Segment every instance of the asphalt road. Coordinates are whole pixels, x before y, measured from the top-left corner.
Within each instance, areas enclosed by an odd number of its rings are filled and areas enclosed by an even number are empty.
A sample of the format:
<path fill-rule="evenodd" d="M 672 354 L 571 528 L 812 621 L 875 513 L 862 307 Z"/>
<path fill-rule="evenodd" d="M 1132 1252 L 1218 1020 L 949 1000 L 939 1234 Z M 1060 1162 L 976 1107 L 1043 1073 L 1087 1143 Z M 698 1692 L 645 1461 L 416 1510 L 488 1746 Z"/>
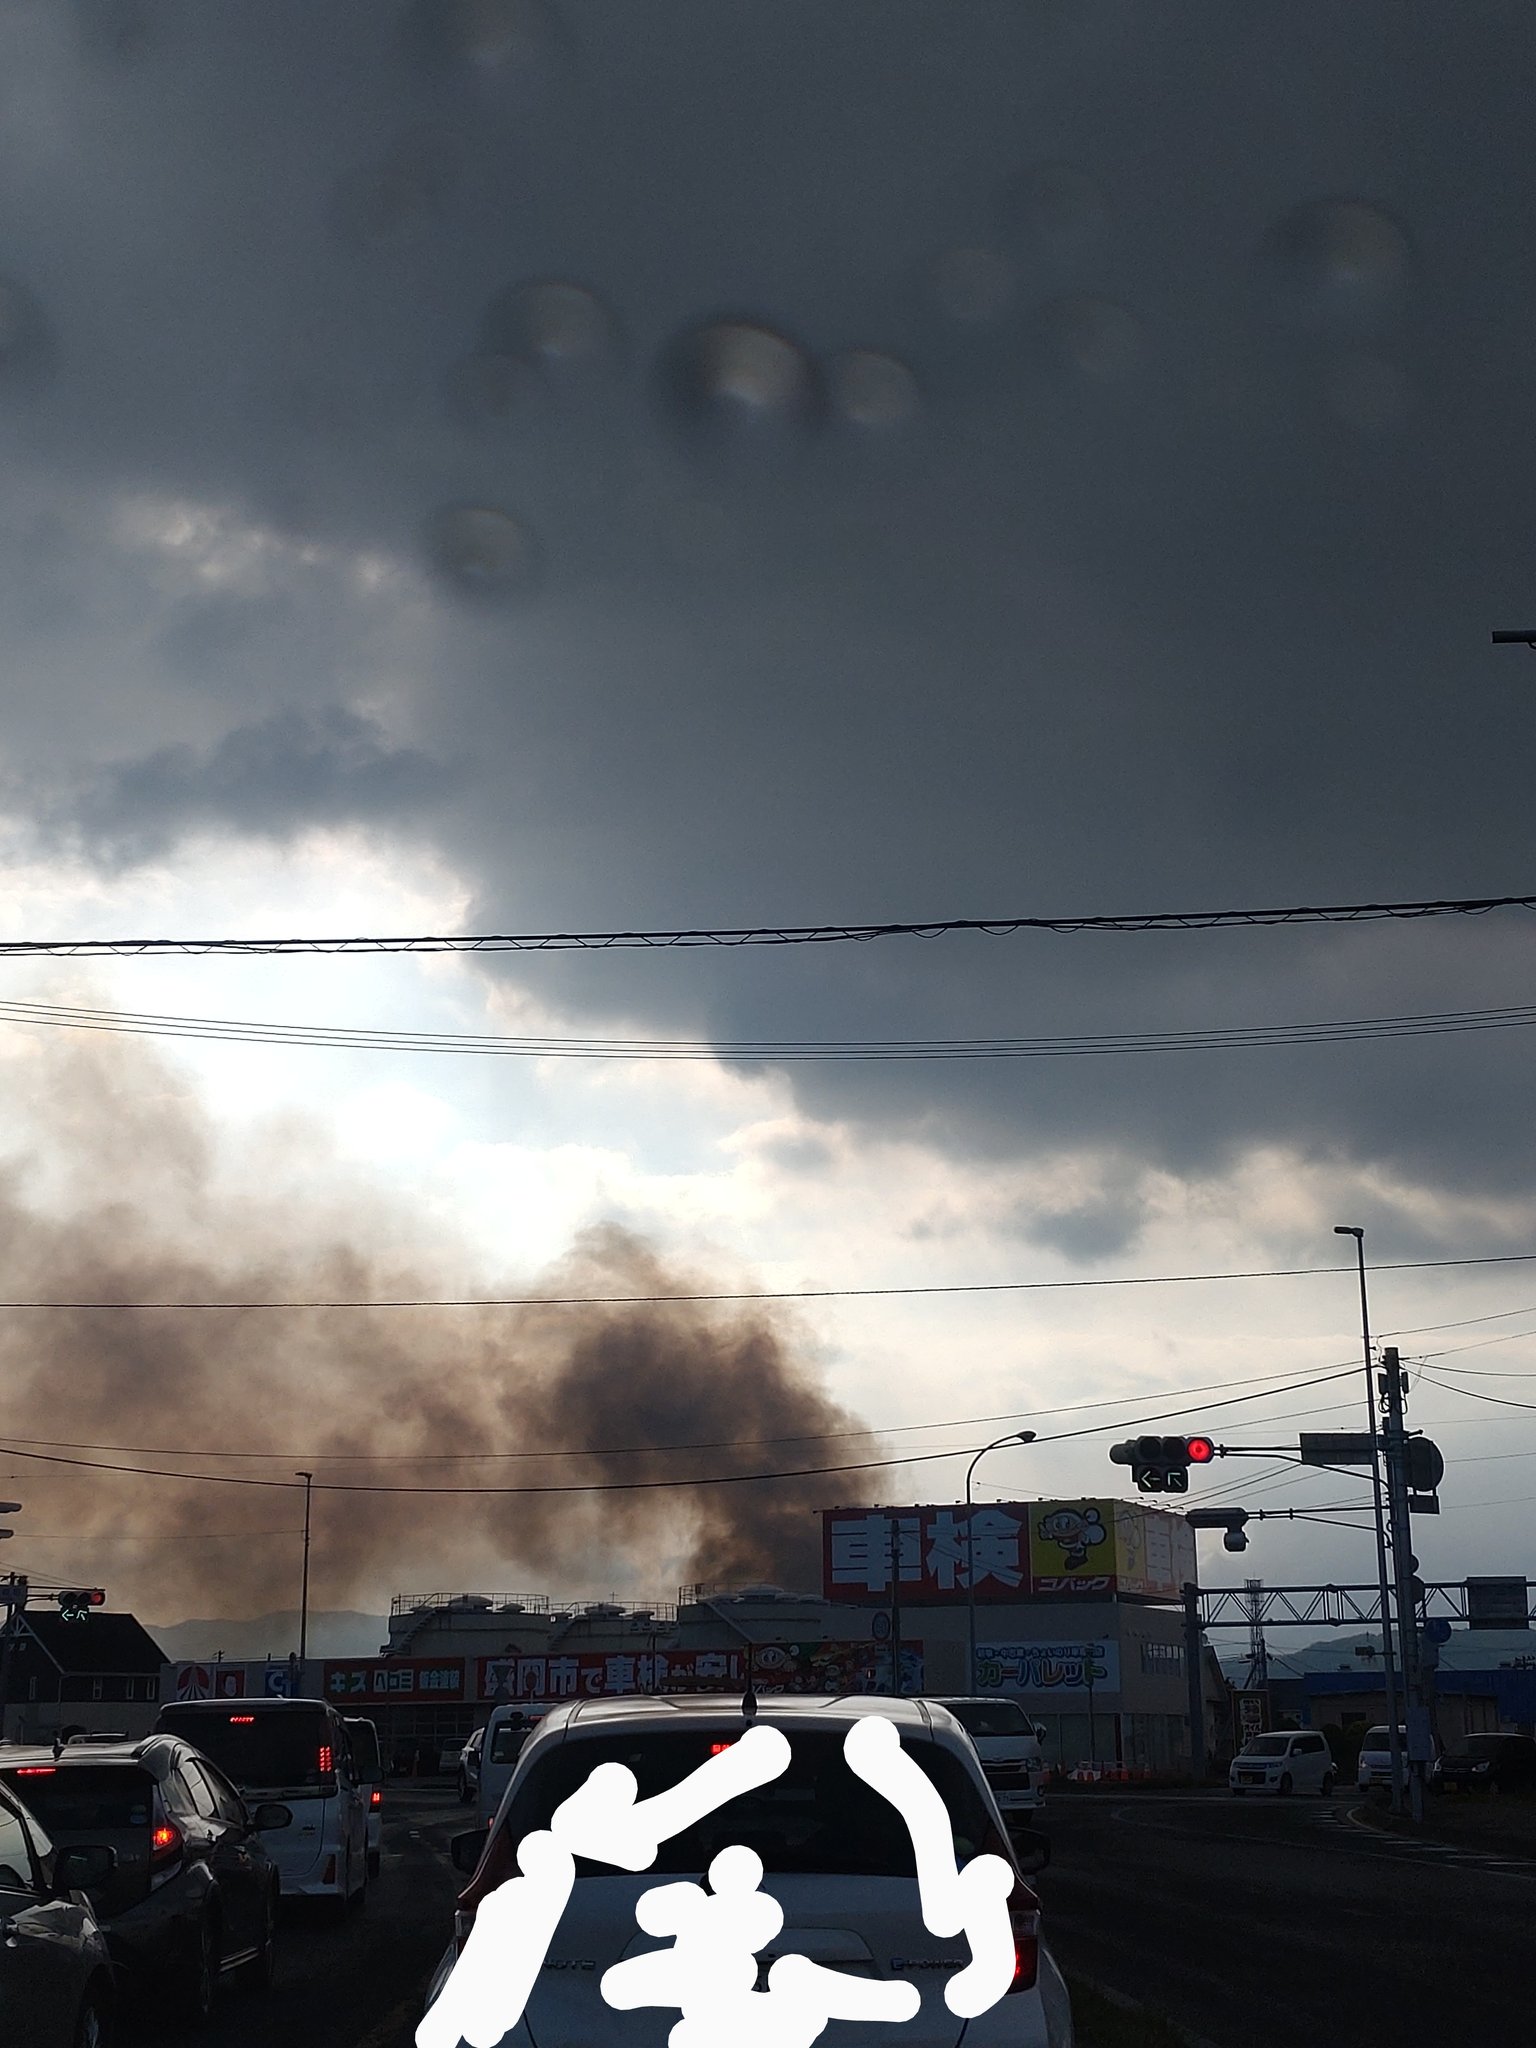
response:
<path fill-rule="evenodd" d="M 178 2048 L 195 2041 L 202 2048 L 410 2048 L 428 1982 L 451 1933 L 455 1894 L 463 1881 L 448 1864 L 447 1843 L 473 1823 L 472 1811 L 455 1803 L 451 1782 L 440 1787 L 388 1784 L 385 1793 L 383 1849 L 380 1876 L 371 1882 L 367 1901 L 339 1924 L 298 1904 L 283 1910 L 276 1987 L 264 1996 L 224 1987 L 213 2026 L 202 2032 L 177 2036 Z M 156 2048 L 173 2038 L 151 2006 L 129 2016 L 121 2048 Z"/>
<path fill-rule="evenodd" d="M 1522 2048 L 1536 2039 L 1536 1862 L 1401 1842 L 1350 1822 L 1354 1798 L 1278 1800 L 1215 1794 L 1107 1794 L 1059 1795 L 1048 1813 L 1054 1860 L 1040 1881 L 1046 1934 L 1061 1963 L 1152 2006 L 1215 2048 Z"/>

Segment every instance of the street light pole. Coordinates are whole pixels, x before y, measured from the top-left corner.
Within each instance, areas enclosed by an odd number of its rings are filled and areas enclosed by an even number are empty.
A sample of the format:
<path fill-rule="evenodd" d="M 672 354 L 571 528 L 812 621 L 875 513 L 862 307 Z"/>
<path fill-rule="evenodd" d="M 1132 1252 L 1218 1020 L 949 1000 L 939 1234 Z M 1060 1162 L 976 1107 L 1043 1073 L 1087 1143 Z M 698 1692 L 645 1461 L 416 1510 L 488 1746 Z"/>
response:
<path fill-rule="evenodd" d="M 1402 1812 L 1404 1796 L 1404 1767 L 1398 1720 L 1396 1673 L 1392 1642 L 1386 1526 L 1381 1472 L 1380 1441 L 1373 1373 L 1373 1360 L 1362 1227 L 1334 1226 L 1334 1234 L 1351 1236 L 1356 1244 L 1369 1429 L 1372 1448 L 1372 1486 L 1382 1632 L 1383 1674 L 1391 1768 L 1393 1812 Z"/>
<path fill-rule="evenodd" d="M 976 1627 L 974 1549 L 972 1526 L 973 1503 L 972 1492 L 974 1473 L 981 1459 L 992 1450 L 1011 1443 L 1026 1444 L 1035 1441 L 1035 1431 L 1020 1431 L 1004 1435 L 978 1450 L 971 1459 L 967 1469 L 965 1485 L 965 1547 L 968 1621 L 967 1693 L 974 1694 L 976 1686 Z"/>
<path fill-rule="evenodd" d="M 311 1527 L 311 1491 L 314 1474 L 308 1471 L 300 1471 L 293 1475 L 304 1480 L 305 1487 L 299 1657 L 301 1666 L 307 1657 L 307 1622 L 309 1587 L 309 1570 Z"/>

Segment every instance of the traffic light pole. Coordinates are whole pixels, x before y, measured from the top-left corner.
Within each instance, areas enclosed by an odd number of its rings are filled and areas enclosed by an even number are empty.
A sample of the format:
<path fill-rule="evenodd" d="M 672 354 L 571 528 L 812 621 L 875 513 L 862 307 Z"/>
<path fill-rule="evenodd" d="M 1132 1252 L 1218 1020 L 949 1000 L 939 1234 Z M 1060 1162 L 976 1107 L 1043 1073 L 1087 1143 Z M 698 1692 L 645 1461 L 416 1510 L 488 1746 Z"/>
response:
<path fill-rule="evenodd" d="M 1386 1406 L 1386 1425 L 1383 1436 L 1394 1570 L 1399 1642 L 1408 1740 L 1408 1792 L 1411 1817 L 1415 1824 L 1422 1824 L 1424 1807 L 1424 1764 L 1426 1757 L 1427 1712 L 1422 1699 L 1414 1577 L 1416 1561 L 1412 1554 L 1408 1461 L 1403 1399 L 1403 1376 L 1397 1349 L 1389 1346 L 1383 1349 L 1380 1382 Z"/>
<path fill-rule="evenodd" d="M 1191 1769 L 1197 1783 L 1204 1782 L 1207 1768 L 1203 1681 L 1203 1646 L 1199 1587 L 1197 1581 L 1186 1582 L 1182 1590 L 1186 1671 L 1188 1688 L 1188 1708 L 1191 1736 Z"/>
<path fill-rule="evenodd" d="M 1372 1456 L 1371 1465 L 1382 1635 L 1383 1676 L 1391 1769 L 1391 1802 L 1394 1813 L 1403 1811 L 1404 1763 L 1398 1715 L 1396 1674 L 1391 1631 L 1386 1521 L 1381 1470 L 1381 1441 L 1378 1425 L 1362 1227 L 1335 1225 L 1335 1233 L 1351 1236 L 1356 1243 L 1362 1336 Z"/>

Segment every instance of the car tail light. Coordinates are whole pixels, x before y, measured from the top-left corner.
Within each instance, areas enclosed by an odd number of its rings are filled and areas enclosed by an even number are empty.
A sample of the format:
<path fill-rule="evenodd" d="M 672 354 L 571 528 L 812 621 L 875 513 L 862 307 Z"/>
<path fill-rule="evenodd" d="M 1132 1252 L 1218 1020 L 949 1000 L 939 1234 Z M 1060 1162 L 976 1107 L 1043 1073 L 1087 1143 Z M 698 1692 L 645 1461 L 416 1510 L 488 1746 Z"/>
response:
<path fill-rule="evenodd" d="M 332 1855 L 327 1861 L 322 1878 L 322 1883 L 328 1885 L 334 1884 L 336 1880 L 337 1866 L 336 1856 Z"/>
<path fill-rule="evenodd" d="M 33 1767 L 18 1767 L 16 1776 L 27 1778 L 55 1774 L 56 1766 L 35 1766 Z"/>
<path fill-rule="evenodd" d="M 317 1770 L 322 1777 L 330 1775 L 334 1769 L 334 1759 L 332 1746 L 328 1744 L 320 1744 L 317 1751 Z"/>
<path fill-rule="evenodd" d="M 371 1790 L 370 1801 L 370 1810 L 378 1810 L 382 1804 L 382 1792 L 380 1788 L 376 1787 Z"/>
<path fill-rule="evenodd" d="M 1038 1902 L 1032 1892 L 1016 1891 L 1009 1903 L 1009 1915 L 1015 1953 L 1015 1967 L 1013 1979 L 1008 1988 L 1010 1993 L 1032 1989 L 1037 1981 L 1039 1958 L 1039 1917 Z"/>
<path fill-rule="evenodd" d="M 152 1872 L 168 1869 L 181 1858 L 183 1847 L 183 1838 L 180 1830 L 171 1821 L 164 1821 L 154 1827 L 151 1836 L 150 1868 Z"/>

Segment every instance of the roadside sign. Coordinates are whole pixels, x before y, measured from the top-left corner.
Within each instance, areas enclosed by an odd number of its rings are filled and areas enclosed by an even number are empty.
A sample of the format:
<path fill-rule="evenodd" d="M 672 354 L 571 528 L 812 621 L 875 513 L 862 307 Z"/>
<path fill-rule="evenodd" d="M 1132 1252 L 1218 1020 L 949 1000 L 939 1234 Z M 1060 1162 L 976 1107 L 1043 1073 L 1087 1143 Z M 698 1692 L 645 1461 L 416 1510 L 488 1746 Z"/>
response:
<path fill-rule="evenodd" d="M 1468 1622 L 1470 1629 L 1523 1629 L 1529 1627 L 1528 1589 L 1524 1578 L 1504 1577 L 1470 1577 L 1465 1580 Z"/>
<path fill-rule="evenodd" d="M 1299 1433 L 1299 1455 L 1302 1463 L 1320 1465 L 1369 1464 L 1373 1462 L 1377 1451 L 1369 1432 L 1329 1432 L 1325 1433 Z"/>
<path fill-rule="evenodd" d="M 1426 1620 L 1421 1626 L 1421 1634 L 1425 1642 L 1437 1645 L 1442 1645 L 1449 1641 L 1453 1633 L 1451 1623 L 1443 1618 Z"/>

